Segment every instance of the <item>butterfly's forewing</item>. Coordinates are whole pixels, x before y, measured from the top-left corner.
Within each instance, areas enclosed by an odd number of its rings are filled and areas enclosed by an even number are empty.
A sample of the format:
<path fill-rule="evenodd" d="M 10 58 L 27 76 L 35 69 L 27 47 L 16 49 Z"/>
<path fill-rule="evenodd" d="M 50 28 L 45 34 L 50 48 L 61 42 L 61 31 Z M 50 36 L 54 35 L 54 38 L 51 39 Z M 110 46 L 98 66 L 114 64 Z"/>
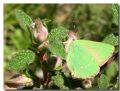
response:
<path fill-rule="evenodd" d="M 112 55 L 114 51 L 114 46 L 110 45 L 105 43 L 92 41 L 86 40 L 79 40 L 80 46 L 84 46 L 88 51 L 89 52 L 90 52 L 97 62 L 99 66 L 101 66 L 105 64 Z"/>
<path fill-rule="evenodd" d="M 69 69 L 74 77 L 79 78 L 84 78 L 82 79 L 89 78 L 93 77 L 98 74 L 100 68 L 99 67 L 97 63 L 93 57 L 84 46 L 80 46 L 80 41 L 76 41 L 72 42 L 69 48 L 68 54 L 67 57 L 67 64 Z"/>
<path fill-rule="evenodd" d="M 93 77 L 99 73 L 100 66 L 99 68 L 99 66 L 103 65 L 110 56 L 111 55 L 112 55 L 114 48 L 113 46 L 103 43 L 96 42 L 85 40 L 76 40 L 72 42 L 69 47 L 67 58 L 67 64 L 69 69 L 74 77 L 78 78 L 82 78 L 84 79 Z"/>

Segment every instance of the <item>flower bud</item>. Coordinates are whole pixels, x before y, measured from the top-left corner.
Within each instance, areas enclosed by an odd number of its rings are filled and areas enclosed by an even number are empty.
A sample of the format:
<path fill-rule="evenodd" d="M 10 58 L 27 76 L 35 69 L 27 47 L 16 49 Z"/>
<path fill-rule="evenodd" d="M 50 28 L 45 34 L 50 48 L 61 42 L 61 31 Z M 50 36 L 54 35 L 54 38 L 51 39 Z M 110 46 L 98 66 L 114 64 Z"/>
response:
<path fill-rule="evenodd" d="M 36 19 L 35 21 L 36 31 L 35 29 L 34 34 L 35 38 L 42 42 L 46 40 L 48 35 L 48 30 L 47 29 L 42 23 L 40 19 Z"/>
<path fill-rule="evenodd" d="M 26 76 L 22 74 L 23 75 L 20 75 L 16 77 L 12 78 L 8 80 L 9 83 L 13 83 L 17 85 L 27 85 L 32 86 L 33 84 L 33 80 L 30 78 L 29 78 Z"/>

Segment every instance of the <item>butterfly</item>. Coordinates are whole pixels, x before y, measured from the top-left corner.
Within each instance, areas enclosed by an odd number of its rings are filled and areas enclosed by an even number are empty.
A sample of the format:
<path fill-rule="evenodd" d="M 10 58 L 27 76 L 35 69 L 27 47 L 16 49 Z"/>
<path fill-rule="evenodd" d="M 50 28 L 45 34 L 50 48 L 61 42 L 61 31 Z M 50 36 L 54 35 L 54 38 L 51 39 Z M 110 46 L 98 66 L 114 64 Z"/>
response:
<path fill-rule="evenodd" d="M 68 52 L 66 60 L 67 61 L 67 65 L 73 77 L 78 78 L 86 79 L 87 78 L 92 78 L 96 76 L 99 72 L 100 71 L 100 67 L 104 65 L 109 59 L 112 55 L 115 49 L 112 45 L 100 42 L 93 41 L 87 40 L 76 40 L 74 41 L 70 44 L 70 45 L 68 49 Z"/>

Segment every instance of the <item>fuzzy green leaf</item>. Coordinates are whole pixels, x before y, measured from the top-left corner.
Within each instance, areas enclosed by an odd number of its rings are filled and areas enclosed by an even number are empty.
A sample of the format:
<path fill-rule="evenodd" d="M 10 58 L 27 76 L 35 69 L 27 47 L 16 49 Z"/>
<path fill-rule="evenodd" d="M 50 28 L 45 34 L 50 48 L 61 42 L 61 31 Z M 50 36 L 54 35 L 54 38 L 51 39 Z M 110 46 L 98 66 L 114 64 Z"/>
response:
<path fill-rule="evenodd" d="M 118 6 L 119 8 L 118 4 L 114 4 L 112 5 L 113 17 L 113 23 L 117 25 L 118 25 Z"/>
<path fill-rule="evenodd" d="M 50 43 L 50 51 L 54 54 L 62 58 L 65 58 L 66 54 L 65 49 L 62 43 L 61 43 L 53 42 L 55 43 Z"/>
<path fill-rule="evenodd" d="M 103 41 L 105 43 L 112 44 L 110 45 L 117 46 L 118 44 L 118 36 L 116 36 L 113 34 L 109 34 L 108 37 L 107 35 Z"/>
<path fill-rule="evenodd" d="M 66 28 L 59 26 L 61 27 L 58 27 L 54 29 L 52 29 L 48 37 L 50 45 L 49 47 L 51 48 L 49 48 L 50 50 L 53 54 L 58 56 L 62 58 L 65 58 L 66 54 L 64 46 L 62 42 L 64 41 L 67 36 L 67 29 L 64 29 Z"/>
<path fill-rule="evenodd" d="M 114 51 L 114 47 L 111 45 L 99 42 L 92 41 L 86 40 L 77 40 L 73 41 L 70 45 L 68 52 L 67 59 L 67 64 L 69 69 L 74 77 L 79 78 L 80 78 L 84 79 L 93 77 L 97 75 L 99 71 L 101 66 L 105 64 L 112 55 L 113 51 Z"/>
<path fill-rule="evenodd" d="M 34 61 L 35 55 L 32 51 L 28 50 L 22 50 L 18 52 L 14 55 L 13 56 L 9 63 L 8 64 L 8 69 L 13 71 L 17 71 L 24 70 L 28 65 Z"/>
<path fill-rule="evenodd" d="M 54 85 L 55 85 L 61 89 L 70 89 L 66 86 L 65 85 L 65 80 L 63 76 L 60 72 L 56 72 L 56 75 L 54 76 L 52 76 L 52 78 Z"/>
<path fill-rule="evenodd" d="M 105 70 L 106 75 L 110 78 L 108 79 L 113 79 L 111 78 L 115 77 L 116 73 L 117 75 L 118 68 L 118 64 L 114 61 L 108 65 L 107 66 Z"/>
<path fill-rule="evenodd" d="M 26 13 L 21 10 L 16 10 L 16 17 L 20 23 L 22 27 L 27 28 L 29 25 L 30 27 L 30 23 L 31 25 L 33 21 L 32 20 Z"/>
<path fill-rule="evenodd" d="M 98 83 L 99 89 L 104 90 L 102 89 L 107 89 L 109 85 L 109 80 L 106 75 L 102 74 L 99 79 Z"/>
<path fill-rule="evenodd" d="M 50 42 L 62 42 L 62 40 L 66 40 L 64 39 L 68 36 L 67 35 L 68 30 L 65 28 L 61 26 L 58 27 L 53 29 L 52 29 L 50 33 L 48 38 Z"/>

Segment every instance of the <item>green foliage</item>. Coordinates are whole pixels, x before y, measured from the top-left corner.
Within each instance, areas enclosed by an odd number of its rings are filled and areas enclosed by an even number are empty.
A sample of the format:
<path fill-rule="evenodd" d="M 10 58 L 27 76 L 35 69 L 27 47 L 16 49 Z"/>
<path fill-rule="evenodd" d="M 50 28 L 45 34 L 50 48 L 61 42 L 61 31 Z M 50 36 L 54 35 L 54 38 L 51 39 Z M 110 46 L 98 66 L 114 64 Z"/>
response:
<path fill-rule="evenodd" d="M 19 21 L 20 23 L 23 28 L 27 29 L 28 25 L 29 27 L 31 23 L 32 25 L 32 19 L 25 13 L 21 10 L 16 10 L 16 17 Z"/>
<path fill-rule="evenodd" d="M 62 58 L 65 58 L 66 55 L 64 46 L 62 42 L 66 40 L 64 39 L 68 36 L 67 35 L 68 30 L 63 27 L 59 26 L 61 27 L 59 27 L 52 29 L 50 33 L 48 38 L 49 40 L 50 46 L 50 50 L 53 54 L 58 56 Z"/>
<path fill-rule="evenodd" d="M 74 77 L 86 79 L 84 78 L 90 78 L 98 74 L 100 68 L 99 69 L 99 65 L 101 67 L 102 65 L 106 63 L 112 54 L 114 50 L 114 47 L 108 44 L 97 42 L 85 40 L 75 40 L 77 41 L 73 41 L 70 46 L 69 49 L 67 57 L 67 64 Z"/>
<path fill-rule="evenodd" d="M 62 43 L 56 43 L 58 42 L 54 43 L 50 43 L 50 51 L 54 54 L 60 57 L 65 59 L 66 53 L 65 54 L 65 49 Z"/>
<path fill-rule="evenodd" d="M 106 75 L 102 74 L 99 79 L 98 83 L 99 89 L 103 90 L 108 88 L 109 84 L 109 80 Z"/>
<path fill-rule="evenodd" d="M 43 24 L 47 27 L 47 24 L 51 22 L 51 20 L 49 19 L 42 19 Z"/>
<path fill-rule="evenodd" d="M 18 30 L 14 30 L 16 31 L 12 34 L 11 33 L 10 39 L 11 39 L 13 44 L 16 48 L 17 50 L 24 49 L 28 48 L 28 47 L 30 43 L 29 36 L 28 37 L 24 35 L 26 34 L 23 34 L 23 31 Z M 22 44 L 22 45 L 21 46 L 21 44 Z"/>
<path fill-rule="evenodd" d="M 59 27 L 52 29 L 49 35 L 49 41 L 52 42 L 62 42 L 64 39 L 65 41 L 65 39 L 67 36 L 68 29 L 65 28 L 61 26 L 57 26 Z"/>
<path fill-rule="evenodd" d="M 105 70 L 105 73 L 110 80 L 115 77 L 118 71 L 118 64 L 114 61 L 108 65 L 107 66 Z"/>
<path fill-rule="evenodd" d="M 113 17 L 113 23 L 117 25 L 118 25 L 118 21 L 119 17 L 118 19 L 119 13 L 118 15 L 119 11 L 118 13 L 119 8 L 118 4 L 114 4 L 112 5 Z"/>
<path fill-rule="evenodd" d="M 14 55 L 13 56 L 8 64 L 8 69 L 12 70 L 13 71 L 18 71 L 23 70 L 28 67 L 28 65 L 34 61 L 35 55 L 32 51 L 28 50 L 22 50 L 18 52 Z"/>
<path fill-rule="evenodd" d="M 62 74 L 63 73 L 57 72 L 56 72 L 55 76 L 52 76 L 53 84 L 60 88 L 60 89 L 64 90 L 65 89 L 70 89 L 66 86 L 65 85 L 65 80 Z"/>
<path fill-rule="evenodd" d="M 4 41 L 5 45 L 4 50 L 4 67 L 5 73 L 10 74 L 6 70 L 7 68 L 13 71 L 17 71 L 25 70 L 22 72 L 32 79 L 34 83 L 32 87 L 27 87 L 28 89 L 32 89 L 36 88 L 41 89 L 40 85 L 44 87 L 42 89 L 58 88 L 61 89 L 89 89 L 83 87 L 82 82 L 83 80 L 78 79 L 74 79 L 69 73 L 71 72 L 73 76 L 80 78 L 83 74 L 85 79 L 93 77 L 90 85 L 92 85 L 91 90 L 96 89 L 119 89 L 118 68 L 118 58 L 115 54 L 114 61 L 110 63 L 108 62 L 107 65 L 104 65 L 112 55 L 113 51 L 109 52 L 111 50 L 110 47 L 104 46 L 99 43 L 103 38 L 103 42 L 111 45 L 116 47 L 114 48 L 117 52 L 118 44 L 118 8 L 117 4 L 111 5 L 113 4 L 69 4 L 71 5 L 65 4 L 49 4 L 51 5 L 45 4 L 4 4 Z M 49 51 L 46 47 L 46 50 L 41 52 L 41 50 L 38 51 L 38 45 L 41 44 L 37 41 L 34 42 L 38 44 L 30 45 L 30 38 L 35 37 L 30 33 L 33 37 L 29 36 L 29 29 L 27 29 L 31 23 L 33 23 L 32 19 L 35 19 L 39 17 L 42 21 L 46 28 L 47 27 L 49 33 L 48 42 Z M 83 46 L 79 45 L 74 49 L 70 53 L 66 54 L 63 42 L 67 40 L 67 33 L 69 29 L 76 33 L 78 39 L 84 40 L 91 40 L 98 41 L 96 45 L 95 42 L 91 42 L 79 43 Z M 43 74 L 45 70 L 45 78 L 49 80 L 55 84 L 46 87 L 47 81 L 44 82 L 43 80 L 36 77 L 35 73 L 38 68 L 42 68 Z M 62 61 L 62 65 L 54 69 L 50 66 L 56 66 L 55 62 L 56 57 L 60 57 L 64 59 Z M 28 47 L 36 52 L 37 59 L 34 59 L 35 55 L 31 50 L 26 50 L 31 52 L 26 53 L 25 50 L 22 51 L 21 49 L 27 49 Z M 11 53 L 15 52 L 20 49 L 20 55 L 16 54 L 14 56 L 9 62 L 9 60 L 11 57 Z M 49 56 L 45 56 L 47 60 L 42 62 L 43 55 L 46 51 L 49 52 Z M 95 76 L 98 74 L 100 67 L 103 68 L 101 72 L 103 75 L 99 76 Z M 68 59 L 68 54 L 70 61 L 66 60 L 66 56 Z M 52 75 L 47 77 L 46 73 Z M 53 57 L 50 61 L 49 58 L 52 56 Z M 72 84 L 71 87 L 67 84 Z M 29 58 L 26 56 L 31 55 Z M 18 22 L 18 21 L 20 22 L 20 27 Z M 64 71 L 62 72 L 56 72 L 58 71 Z M 53 72 L 56 74 L 50 74 Z M 69 78 L 69 81 L 65 80 Z M 105 50 L 109 49 L 109 51 Z M 55 55 L 54 57 L 51 55 Z M 46 62 L 49 60 L 50 62 Z M 95 56 L 98 55 L 98 57 Z M 105 66 L 101 67 L 103 65 Z M 60 27 L 55 27 L 58 26 Z"/>
<path fill-rule="evenodd" d="M 77 31 L 77 36 L 78 34 L 79 39 L 86 39 L 99 41 L 105 37 L 106 35 L 107 34 L 115 31 L 117 30 L 112 27 L 111 28 L 112 22 L 112 11 L 111 7 L 112 5 L 108 4 L 110 5 L 98 4 L 84 4 L 79 5 L 75 5 L 75 7 L 70 11 L 72 11 L 69 16 L 71 18 L 66 19 L 63 24 L 64 26 L 65 24 L 68 29 Z"/>
<path fill-rule="evenodd" d="M 115 34 L 110 34 L 108 35 L 107 35 L 103 41 L 105 43 L 112 44 L 110 45 L 117 46 L 118 44 L 118 36 L 113 35 Z"/>
<path fill-rule="evenodd" d="M 10 48 L 12 48 L 8 46 L 4 46 L 4 55 L 6 56 L 6 60 L 8 56 L 9 56 L 11 52 Z"/>

